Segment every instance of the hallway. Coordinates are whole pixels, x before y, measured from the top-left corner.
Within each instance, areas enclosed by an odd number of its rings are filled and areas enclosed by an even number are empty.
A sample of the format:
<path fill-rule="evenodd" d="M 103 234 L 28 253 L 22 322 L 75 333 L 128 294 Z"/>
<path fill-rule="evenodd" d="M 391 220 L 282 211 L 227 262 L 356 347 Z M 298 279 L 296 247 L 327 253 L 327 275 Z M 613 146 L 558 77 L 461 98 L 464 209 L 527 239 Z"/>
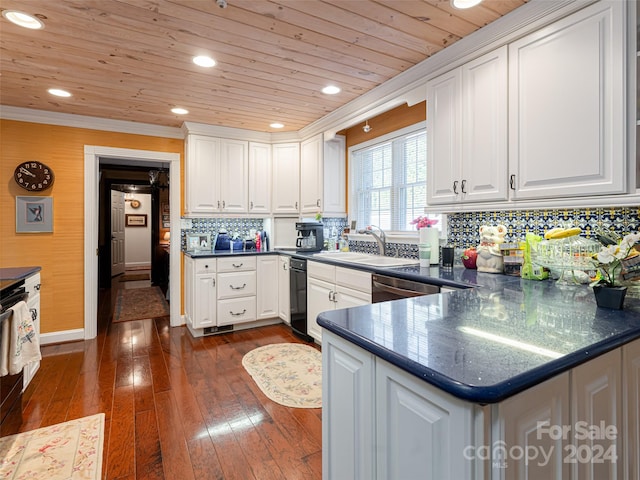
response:
<path fill-rule="evenodd" d="M 98 335 L 94 340 L 42 347 L 43 359 L 40 369 L 23 396 L 23 422 L 21 432 L 101 412 L 106 414 L 102 478 L 109 479 L 315 479 L 321 479 L 321 409 L 293 409 L 279 405 L 265 397 L 241 365 L 242 356 L 254 348 L 271 343 L 300 342 L 283 324 L 268 327 L 194 339 L 185 327 L 169 328 L 169 317 L 111 323 L 117 289 L 150 286 L 150 281 L 120 282 L 117 278 L 112 281 L 112 288 L 100 290 Z"/>

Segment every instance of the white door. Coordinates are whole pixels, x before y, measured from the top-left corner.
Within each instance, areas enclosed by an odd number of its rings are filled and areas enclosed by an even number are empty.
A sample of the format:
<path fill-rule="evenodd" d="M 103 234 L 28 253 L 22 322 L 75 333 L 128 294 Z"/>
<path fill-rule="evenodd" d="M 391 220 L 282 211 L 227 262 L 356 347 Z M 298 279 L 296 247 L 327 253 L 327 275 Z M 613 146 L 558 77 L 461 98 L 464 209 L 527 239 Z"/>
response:
<path fill-rule="evenodd" d="M 111 190 L 111 275 L 114 276 L 124 273 L 125 269 L 125 247 L 124 212 L 125 206 L 124 197 L 124 193 L 119 191 Z"/>

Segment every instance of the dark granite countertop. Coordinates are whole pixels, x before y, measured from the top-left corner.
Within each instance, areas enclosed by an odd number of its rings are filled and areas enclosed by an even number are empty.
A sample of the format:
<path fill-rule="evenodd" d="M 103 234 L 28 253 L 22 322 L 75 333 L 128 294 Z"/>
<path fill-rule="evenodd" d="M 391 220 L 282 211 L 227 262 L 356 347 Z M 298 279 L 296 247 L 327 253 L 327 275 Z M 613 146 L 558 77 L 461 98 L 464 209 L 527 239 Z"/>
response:
<path fill-rule="evenodd" d="M 624 310 L 620 311 L 597 308 L 592 291 L 588 286 L 561 286 L 552 281 L 538 281 L 454 269 L 449 280 L 478 286 L 470 289 L 321 313 L 317 322 L 324 328 L 459 398 L 481 404 L 498 402 L 549 378 L 640 337 L 640 299 L 627 297 Z M 404 268 L 404 275 L 419 274 Z"/>
<path fill-rule="evenodd" d="M 4 294 L 4 292 L 9 290 L 28 277 L 41 270 L 41 267 L 37 266 L 29 266 L 27 267 L 18 267 L 0 268 L 0 294 Z"/>
<path fill-rule="evenodd" d="M 202 251 L 191 251 L 183 250 L 184 254 L 192 258 L 215 258 L 235 256 L 258 255 L 277 255 L 284 252 L 274 250 L 267 251 L 261 250 L 262 251 L 252 250 L 224 250 Z"/>

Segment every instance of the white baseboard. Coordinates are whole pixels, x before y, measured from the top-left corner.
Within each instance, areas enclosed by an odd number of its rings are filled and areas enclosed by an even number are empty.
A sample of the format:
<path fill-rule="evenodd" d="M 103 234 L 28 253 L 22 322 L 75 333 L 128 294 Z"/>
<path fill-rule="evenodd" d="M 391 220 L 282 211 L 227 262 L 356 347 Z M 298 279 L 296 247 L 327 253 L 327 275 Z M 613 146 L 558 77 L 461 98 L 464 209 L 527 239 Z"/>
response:
<path fill-rule="evenodd" d="M 72 329 L 74 330 L 58 331 L 60 332 L 42 333 L 40 336 L 40 344 L 43 345 L 62 343 L 72 341 L 85 340 L 84 329 Z"/>

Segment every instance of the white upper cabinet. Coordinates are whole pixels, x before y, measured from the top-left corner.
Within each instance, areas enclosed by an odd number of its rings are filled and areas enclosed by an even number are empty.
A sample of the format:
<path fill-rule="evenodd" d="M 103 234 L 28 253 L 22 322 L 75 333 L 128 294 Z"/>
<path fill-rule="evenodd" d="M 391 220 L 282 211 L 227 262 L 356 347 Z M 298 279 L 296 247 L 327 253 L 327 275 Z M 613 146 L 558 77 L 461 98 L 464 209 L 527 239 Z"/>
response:
<path fill-rule="evenodd" d="M 222 207 L 222 212 L 229 213 L 244 213 L 248 211 L 248 180 L 249 176 L 248 147 L 248 142 L 244 141 L 222 139 L 221 144 L 220 175 L 219 176 Z"/>
<path fill-rule="evenodd" d="M 273 144 L 272 147 L 273 175 L 272 202 L 272 213 L 277 214 L 299 214 L 300 176 L 300 143 L 295 143 Z"/>
<path fill-rule="evenodd" d="M 262 143 L 250 142 L 249 145 L 249 213 L 254 213 L 267 214 L 271 212 L 271 190 L 272 184 L 271 149 L 271 145 Z"/>
<path fill-rule="evenodd" d="M 346 211 L 346 191 L 345 138 L 337 135 L 334 140 L 324 142 L 322 133 L 301 142 L 300 169 L 300 198 L 301 214 L 311 214 L 322 213 L 326 216 L 333 215 L 344 215 Z"/>
<path fill-rule="evenodd" d="M 531 199 L 625 193 L 627 189 L 625 151 L 625 31 L 624 16 L 625 2 L 598 2 L 525 37 L 509 45 L 509 158 L 512 189 L 511 197 L 515 199 Z"/>
<path fill-rule="evenodd" d="M 428 82 L 427 88 L 428 176 L 428 204 L 454 204 L 462 201 L 471 202 L 507 200 L 508 195 L 507 174 L 507 47 L 502 47 Z"/>
<path fill-rule="evenodd" d="M 186 141 L 185 193 L 186 197 L 185 214 L 244 213 L 248 211 L 248 142 L 244 141 L 224 139 L 203 135 L 189 134 Z"/>
<path fill-rule="evenodd" d="M 187 135 L 186 142 L 185 185 L 185 213 L 211 213 L 219 211 L 218 203 L 220 195 L 216 178 L 219 167 L 220 149 L 220 139 L 199 135 Z"/>

